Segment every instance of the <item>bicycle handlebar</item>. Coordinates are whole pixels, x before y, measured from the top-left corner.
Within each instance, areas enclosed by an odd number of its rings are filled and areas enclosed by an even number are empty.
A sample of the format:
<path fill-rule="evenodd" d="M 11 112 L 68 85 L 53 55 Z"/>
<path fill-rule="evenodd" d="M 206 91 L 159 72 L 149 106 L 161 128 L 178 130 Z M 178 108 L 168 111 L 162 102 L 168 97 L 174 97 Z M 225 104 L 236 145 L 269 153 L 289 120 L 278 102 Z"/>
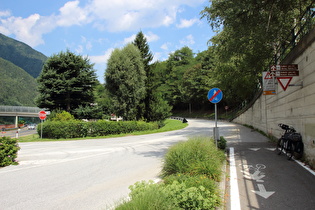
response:
<path fill-rule="evenodd" d="M 280 123 L 279 125 L 278 123 L 278 126 L 287 132 L 289 131 L 290 132 L 296 132 L 296 130 L 292 127 L 289 126 L 285 124 Z"/>

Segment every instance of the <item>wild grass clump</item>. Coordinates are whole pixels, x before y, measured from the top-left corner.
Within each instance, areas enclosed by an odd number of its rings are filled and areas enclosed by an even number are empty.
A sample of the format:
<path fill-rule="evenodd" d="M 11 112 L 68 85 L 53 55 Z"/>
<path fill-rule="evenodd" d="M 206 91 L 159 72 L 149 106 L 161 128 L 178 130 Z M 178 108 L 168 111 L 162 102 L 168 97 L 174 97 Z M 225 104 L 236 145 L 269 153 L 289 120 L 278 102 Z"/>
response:
<path fill-rule="evenodd" d="M 225 156 L 223 151 L 216 148 L 213 140 L 201 137 L 196 137 L 188 140 L 189 141 L 178 143 L 170 148 L 165 157 L 162 173 L 163 180 L 161 183 L 155 184 L 151 181 L 147 182 L 143 181 L 130 186 L 130 201 L 126 201 L 116 208 L 117 210 L 126 209 L 144 209 L 154 210 L 161 209 L 214 209 L 222 204 L 221 203 L 220 191 L 218 188 L 218 182 L 220 179 L 222 173 L 221 169 Z"/>
<path fill-rule="evenodd" d="M 221 173 L 221 169 L 222 163 L 225 158 L 225 156 L 223 152 L 217 149 L 215 145 L 212 140 L 202 137 L 194 137 L 185 142 L 181 142 L 177 144 L 170 148 L 165 157 L 164 164 L 162 171 L 162 176 L 165 177 L 170 175 L 179 173 L 183 174 L 196 175 L 205 175 L 211 179 L 216 181 L 220 181 Z"/>

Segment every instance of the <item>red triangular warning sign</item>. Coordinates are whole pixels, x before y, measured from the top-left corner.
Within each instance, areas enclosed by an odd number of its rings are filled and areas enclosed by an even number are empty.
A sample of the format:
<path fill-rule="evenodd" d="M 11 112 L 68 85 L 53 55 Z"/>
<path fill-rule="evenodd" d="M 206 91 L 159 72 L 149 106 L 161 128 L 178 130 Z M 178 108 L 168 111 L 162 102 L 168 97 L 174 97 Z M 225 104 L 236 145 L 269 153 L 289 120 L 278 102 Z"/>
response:
<path fill-rule="evenodd" d="M 264 78 L 265 79 L 273 79 L 273 73 L 269 72 L 267 72 Z"/>
<path fill-rule="evenodd" d="M 277 79 L 279 83 L 283 89 L 285 92 L 290 83 L 292 79 L 292 77 L 277 77 Z"/>

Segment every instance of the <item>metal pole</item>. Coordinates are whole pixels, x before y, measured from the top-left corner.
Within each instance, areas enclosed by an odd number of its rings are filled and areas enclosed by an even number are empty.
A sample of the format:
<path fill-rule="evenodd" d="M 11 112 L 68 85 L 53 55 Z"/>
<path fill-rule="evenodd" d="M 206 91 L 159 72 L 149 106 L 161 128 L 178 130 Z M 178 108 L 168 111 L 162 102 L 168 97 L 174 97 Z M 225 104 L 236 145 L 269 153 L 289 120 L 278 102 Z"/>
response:
<path fill-rule="evenodd" d="M 213 131 L 214 135 L 214 138 L 216 143 L 216 147 L 218 147 L 217 144 L 218 137 L 217 139 L 218 134 L 217 121 L 217 103 L 215 103 L 215 122 L 214 133 Z"/>
<path fill-rule="evenodd" d="M 43 120 L 41 120 L 41 138 L 42 140 L 42 136 L 43 124 Z"/>

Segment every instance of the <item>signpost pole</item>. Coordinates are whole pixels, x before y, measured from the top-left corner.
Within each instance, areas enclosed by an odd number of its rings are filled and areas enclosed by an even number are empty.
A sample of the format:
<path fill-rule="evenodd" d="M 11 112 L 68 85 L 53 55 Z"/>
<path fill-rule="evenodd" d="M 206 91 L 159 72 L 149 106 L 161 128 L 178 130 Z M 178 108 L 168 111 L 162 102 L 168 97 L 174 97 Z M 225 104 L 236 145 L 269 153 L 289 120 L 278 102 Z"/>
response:
<path fill-rule="evenodd" d="M 214 138 L 216 143 L 216 147 L 217 147 L 217 143 L 219 134 L 219 131 L 217 125 L 217 103 L 215 103 L 215 121 L 214 134 Z"/>
<path fill-rule="evenodd" d="M 43 130 L 42 132 L 43 128 L 43 120 L 41 120 L 41 138 L 42 140 L 42 136 Z"/>
<path fill-rule="evenodd" d="M 220 102 L 223 97 L 223 95 L 222 91 L 218 88 L 212 88 L 208 93 L 208 100 L 212 103 L 214 103 L 215 107 L 215 127 L 213 129 L 214 139 L 216 143 L 216 147 L 217 146 L 217 142 L 219 139 L 219 130 L 217 126 L 217 103 Z"/>
<path fill-rule="evenodd" d="M 39 117 L 41 120 L 41 138 L 42 140 L 43 126 L 43 120 L 47 119 L 46 118 L 46 114 L 48 114 L 44 111 L 40 111 L 39 113 Z"/>

